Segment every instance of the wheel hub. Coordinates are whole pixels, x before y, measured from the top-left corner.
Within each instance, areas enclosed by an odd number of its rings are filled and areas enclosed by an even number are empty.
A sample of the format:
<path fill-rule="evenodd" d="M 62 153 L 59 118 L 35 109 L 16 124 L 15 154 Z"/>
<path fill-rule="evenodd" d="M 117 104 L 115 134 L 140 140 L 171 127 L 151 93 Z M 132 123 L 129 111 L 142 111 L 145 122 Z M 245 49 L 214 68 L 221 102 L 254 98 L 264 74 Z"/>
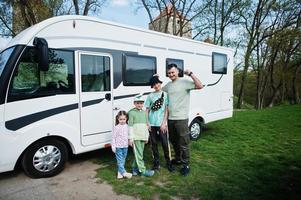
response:
<path fill-rule="evenodd" d="M 201 129 L 200 125 L 198 123 L 194 123 L 192 124 L 190 129 L 192 138 L 197 138 L 200 133 Z"/>
<path fill-rule="evenodd" d="M 47 172 L 52 170 L 56 167 L 57 167 L 60 162 L 61 158 L 61 154 L 60 150 L 56 147 L 52 145 L 47 145 L 42 147 L 34 154 L 33 159 L 33 165 L 35 168 L 36 169 L 41 172 Z"/>

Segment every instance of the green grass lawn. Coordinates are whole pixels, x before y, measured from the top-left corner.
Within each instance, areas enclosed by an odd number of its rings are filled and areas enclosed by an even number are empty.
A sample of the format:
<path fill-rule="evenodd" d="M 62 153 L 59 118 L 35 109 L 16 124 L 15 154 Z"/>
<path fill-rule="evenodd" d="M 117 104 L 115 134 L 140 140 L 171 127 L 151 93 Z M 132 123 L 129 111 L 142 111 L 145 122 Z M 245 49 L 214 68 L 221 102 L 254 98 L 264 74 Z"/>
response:
<path fill-rule="evenodd" d="M 116 163 L 113 154 L 108 152 L 108 150 L 104 151 L 104 155 L 96 161 L 100 166 L 97 175 L 100 181 L 104 181 L 112 185 L 116 193 L 131 195 L 143 199 L 151 199 L 155 198 L 168 199 L 175 197 L 182 199 L 217 199 L 215 200 L 227 199 L 231 200 L 266 199 L 280 200 L 287 199 L 301 199 L 301 105 L 297 106 L 282 106 L 260 111 L 250 110 L 252 111 L 235 112 L 233 118 L 220 121 L 208 124 L 205 131 L 200 140 L 191 143 L 191 173 L 186 177 L 182 177 L 178 172 L 174 173 L 170 173 L 163 167 L 160 172 L 149 178 L 143 177 L 135 177 L 129 180 L 116 180 Z M 151 155 L 150 146 L 148 145 L 145 151 L 145 161 L 147 166 L 151 168 Z M 130 150 L 126 169 L 130 170 L 130 165 L 133 158 Z M 161 156 L 162 164 L 164 163 L 163 156 Z"/>

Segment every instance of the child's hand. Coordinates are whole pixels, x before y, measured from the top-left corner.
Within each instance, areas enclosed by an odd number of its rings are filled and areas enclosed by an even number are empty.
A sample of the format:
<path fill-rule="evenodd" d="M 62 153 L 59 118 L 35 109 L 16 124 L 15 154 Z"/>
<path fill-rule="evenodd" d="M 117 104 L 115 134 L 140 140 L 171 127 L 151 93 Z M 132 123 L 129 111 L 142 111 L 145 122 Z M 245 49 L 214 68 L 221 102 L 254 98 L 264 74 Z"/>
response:
<path fill-rule="evenodd" d="M 129 146 L 133 147 L 133 141 L 132 140 L 128 140 Z"/>
<path fill-rule="evenodd" d="M 160 128 L 161 132 L 163 133 L 167 133 L 167 129 L 168 131 L 167 126 L 165 123 L 161 125 Z"/>
<path fill-rule="evenodd" d="M 116 153 L 116 147 L 111 147 L 113 153 Z"/>
<path fill-rule="evenodd" d="M 143 143 L 147 144 L 148 142 L 148 140 Z"/>
<path fill-rule="evenodd" d="M 148 122 L 147 125 L 148 131 L 151 131 L 151 127 Z"/>

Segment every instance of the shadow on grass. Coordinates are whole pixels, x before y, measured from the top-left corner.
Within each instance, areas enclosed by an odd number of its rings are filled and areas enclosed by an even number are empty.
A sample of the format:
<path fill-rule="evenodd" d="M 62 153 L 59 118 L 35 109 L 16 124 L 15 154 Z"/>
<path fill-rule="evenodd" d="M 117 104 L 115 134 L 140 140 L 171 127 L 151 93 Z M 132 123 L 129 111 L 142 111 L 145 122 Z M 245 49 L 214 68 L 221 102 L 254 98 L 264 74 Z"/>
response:
<path fill-rule="evenodd" d="M 212 136 L 216 138 L 220 137 L 227 141 L 229 136 L 223 136 L 219 135 L 215 137 L 214 134 L 209 131 L 204 134 L 202 139 L 191 144 L 191 173 L 186 177 L 182 177 L 178 172 L 181 167 L 177 167 L 177 172 L 173 173 L 169 173 L 164 167 L 152 177 L 148 178 L 142 177 L 134 177 L 130 180 L 116 180 L 116 174 L 117 170 L 114 154 L 110 152 L 110 149 L 102 150 L 99 157 L 93 160 L 100 166 L 96 176 L 100 178 L 100 182 L 105 182 L 111 184 L 117 193 L 129 195 L 137 197 L 141 199 L 151 199 L 155 198 L 164 199 L 170 199 L 176 197 L 183 199 L 214 199 L 218 200 L 225 199 L 233 200 L 270 199 L 282 200 L 289 199 L 300 199 L 301 195 L 298 188 L 301 188 L 301 160 L 293 156 L 290 158 L 282 154 L 276 155 L 264 153 L 261 155 L 256 152 L 249 152 L 241 154 L 238 153 L 225 143 L 218 144 L 214 141 L 217 146 L 213 147 L 205 143 L 210 141 Z M 145 162 L 148 168 L 152 163 L 150 146 L 148 144 L 145 149 Z M 126 164 L 126 168 L 129 172 L 133 158 L 133 154 L 130 149 Z M 241 146 L 237 151 L 244 151 L 245 147 Z M 161 154 L 161 163 L 165 163 Z M 217 131 L 209 127 L 208 130 Z M 233 149 L 237 145 L 234 142 Z"/>
<path fill-rule="evenodd" d="M 254 181 L 257 185 L 256 189 L 258 188 L 256 197 L 257 195 L 261 199 L 277 199 L 281 200 L 286 199 L 300 199 L 301 195 L 301 190 L 300 192 L 301 184 L 301 169 L 300 167 L 301 159 L 299 156 L 299 160 L 289 160 L 291 159 L 283 160 L 277 160 L 277 157 L 275 160 L 268 158 L 263 158 L 255 160 L 254 167 L 253 169 L 256 169 L 254 176 Z"/>
<path fill-rule="evenodd" d="M 149 178 L 139 177 L 135 177 L 130 180 L 116 180 L 116 164 L 114 155 L 109 154 L 110 157 L 101 157 L 96 161 L 100 166 L 97 176 L 103 181 L 105 181 L 113 186 L 115 192 L 134 196 L 143 199 L 151 199 L 155 198 L 164 199 L 169 199 L 176 197 L 181 199 L 236 200 L 274 199 L 278 200 L 301 199 L 301 194 L 299 190 L 301 187 L 301 166 L 300 131 L 300 115 L 301 107 L 282 107 L 261 111 L 250 111 L 234 113 L 233 118 L 220 121 L 208 125 L 200 140 L 191 143 L 191 173 L 186 177 L 182 177 L 178 171 L 175 173 L 170 173 L 164 168 L 153 177 Z M 145 162 L 149 168 L 152 163 L 150 145 L 145 148 Z M 126 168 L 130 170 L 131 161 L 134 159 L 131 150 L 127 160 Z M 161 153 L 161 163 L 164 163 L 163 157 Z M 161 147 L 159 152 L 163 153 Z"/>

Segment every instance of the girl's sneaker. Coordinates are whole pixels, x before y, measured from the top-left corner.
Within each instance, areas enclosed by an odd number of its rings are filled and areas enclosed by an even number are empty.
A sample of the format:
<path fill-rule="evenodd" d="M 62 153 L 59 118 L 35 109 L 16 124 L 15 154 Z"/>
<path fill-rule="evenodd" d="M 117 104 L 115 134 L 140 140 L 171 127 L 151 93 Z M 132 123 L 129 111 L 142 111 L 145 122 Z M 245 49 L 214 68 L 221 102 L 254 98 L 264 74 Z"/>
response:
<path fill-rule="evenodd" d="M 119 172 L 118 171 L 117 178 L 118 179 L 122 179 L 123 177 L 123 175 Z"/>
<path fill-rule="evenodd" d="M 141 176 L 149 177 L 153 176 L 155 172 L 152 170 L 146 170 L 145 172 L 141 173 Z"/>
<path fill-rule="evenodd" d="M 131 173 L 125 172 L 123 175 L 123 177 L 128 178 L 128 179 L 132 178 L 132 174 Z"/>

